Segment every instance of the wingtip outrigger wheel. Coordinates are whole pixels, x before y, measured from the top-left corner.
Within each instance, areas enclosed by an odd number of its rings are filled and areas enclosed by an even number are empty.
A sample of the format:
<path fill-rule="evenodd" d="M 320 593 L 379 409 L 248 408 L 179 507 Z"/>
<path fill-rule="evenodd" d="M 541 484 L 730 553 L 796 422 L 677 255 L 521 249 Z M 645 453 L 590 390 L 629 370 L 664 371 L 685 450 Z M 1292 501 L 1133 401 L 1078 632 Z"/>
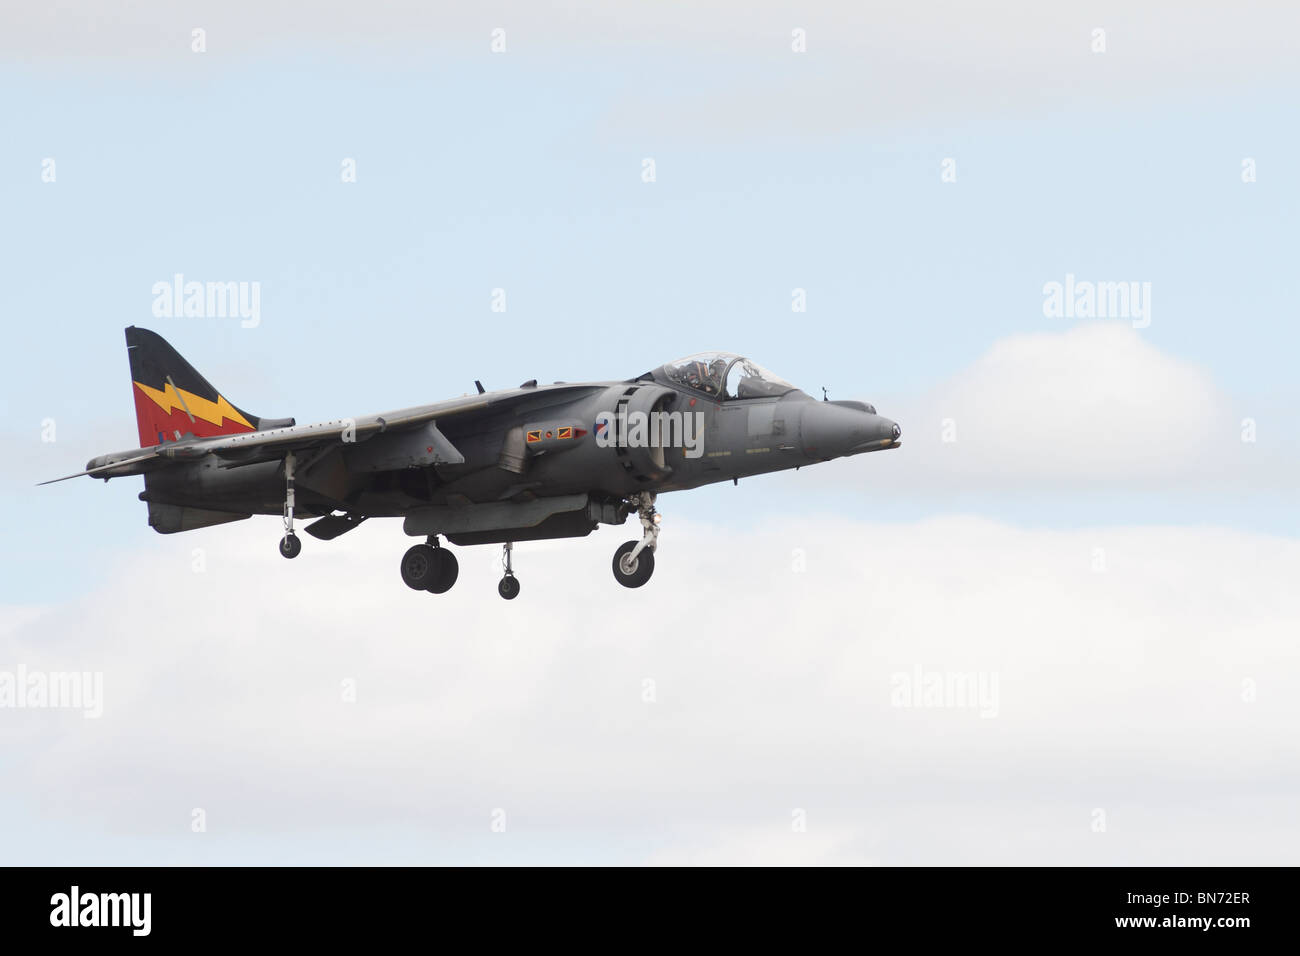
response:
<path fill-rule="evenodd" d="M 654 558 L 660 527 L 661 517 L 655 510 L 655 493 L 641 492 L 628 498 L 630 504 L 636 508 L 643 528 L 643 538 L 639 541 L 629 541 L 618 547 L 612 562 L 613 572 L 617 581 L 625 587 L 634 588 L 644 585 L 650 578 L 654 569 Z"/>
<path fill-rule="evenodd" d="M 512 564 L 512 558 L 513 542 L 506 542 L 503 547 L 503 557 L 504 575 L 498 586 L 498 592 L 501 597 L 507 600 L 512 600 L 520 594 L 521 584 L 514 575 Z"/>
<path fill-rule="evenodd" d="M 294 475 L 295 457 L 293 452 L 288 452 L 285 457 L 284 464 L 286 484 L 286 493 L 283 513 L 285 533 L 279 544 L 279 551 L 284 558 L 292 559 L 299 555 L 302 549 L 302 543 L 293 532 L 293 523 L 295 500 L 295 484 Z"/>

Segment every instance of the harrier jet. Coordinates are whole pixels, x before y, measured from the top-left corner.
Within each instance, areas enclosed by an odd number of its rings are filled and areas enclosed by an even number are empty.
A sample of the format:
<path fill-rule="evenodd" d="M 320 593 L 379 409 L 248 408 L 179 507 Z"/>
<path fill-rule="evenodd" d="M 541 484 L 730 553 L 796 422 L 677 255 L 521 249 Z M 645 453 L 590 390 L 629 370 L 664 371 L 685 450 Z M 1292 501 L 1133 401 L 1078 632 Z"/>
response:
<path fill-rule="evenodd" d="M 131 326 L 126 332 L 140 447 L 97 457 L 73 477 L 111 478 L 142 475 L 150 525 L 161 534 L 187 531 L 261 515 L 282 515 L 285 529 L 278 548 L 285 558 L 297 558 L 303 546 L 294 529 L 295 518 L 315 518 L 304 530 L 316 538 L 330 541 L 373 517 L 401 517 L 406 535 L 426 539 L 407 550 L 400 565 L 402 580 L 412 589 L 443 594 L 458 578 L 458 559 L 440 540 L 459 546 L 502 543 L 504 575 L 497 587 L 502 598 L 514 599 L 521 590 L 512 565 L 513 542 L 589 535 L 599 524 L 621 525 L 635 512 L 643 534 L 619 546 L 612 561 L 614 579 L 628 588 L 641 587 L 651 577 L 660 529 L 656 495 L 900 446 L 901 427 L 864 402 L 816 400 L 748 359 L 721 352 L 692 355 L 627 380 L 540 385 L 533 379 L 513 389 L 486 391 L 476 382 L 479 393 L 386 413 L 300 425 L 292 419 L 261 418 L 233 405 L 158 334 Z"/>

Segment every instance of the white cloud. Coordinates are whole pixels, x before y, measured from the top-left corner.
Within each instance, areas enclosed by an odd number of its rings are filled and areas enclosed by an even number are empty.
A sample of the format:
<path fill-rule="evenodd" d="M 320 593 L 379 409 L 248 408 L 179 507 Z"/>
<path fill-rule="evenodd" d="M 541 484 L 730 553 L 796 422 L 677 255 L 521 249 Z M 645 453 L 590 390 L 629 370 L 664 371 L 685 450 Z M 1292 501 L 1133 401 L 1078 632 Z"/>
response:
<path fill-rule="evenodd" d="M 1200 810 L 1217 816 L 1195 847 L 1194 861 L 1293 862 L 1297 835 L 1283 826 L 1295 799 L 1300 697 L 1292 645 L 1300 622 L 1300 543 L 1216 529 L 1103 528 L 1066 532 L 1016 529 L 985 520 L 951 517 L 898 525 L 833 522 L 783 526 L 746 534 L 675 523 L 665 529 L 655 580 L 638 592 L 613 583 L 608 558 L 628 528 L 583 541 L 522 545 L 516 555 L 524 593 L 515 603 L 498 599 L 487 549 L 462 549 L 462 581 L 443 597 L 410 593 L 396 577 L 404 546 L 395 523 L 373 522 L 335 543 L 311 542 L 294 563 L 277 557 L 272 519 L 163 539 L 145 553 L 123 556 L 110 587 L 43 613 L 1 616 L 0 665 L 104 670 L 104 717 L 92 722 L 47 712 L 0 712 L 14 799 L 31 799 L 81 847 L 108 831 L 151 836 L 141 855 L 188 838 L 190 808 L 203 806 L 217 835 L 257 838 L 266 852 L 291 860 L 297 838 L 318 847 L 339 830 L 362 834 L 338 845 L 337 859 L 367 859 L 365 834 L 398 827 L 441 834 L 431 847 L 488 841 L 507 856 L 539 833 L 565 833 L 567 860 L 603 855 L 652 862 L 1110 861 L 1164 863 L 1189 859 L 1178 829 Z M 997 675 L 997 717 L 983 719 L 973 707 L 894 707 L 892 675 L 925 672 Z M 507 809 L 509 833 L 488 833 L 490 811 Z M 1092 834 L 1089 813 L 1106 808 L 1109 832 Z M 808 833 L 791 833 L 793 809 L 807 810 Z M 358 703 L 341 701 L 341 680 L 356 680 Z M 206 548 L 206 573 L 192 572 L 192 548 Z M 804 551 L 807 571 L 793 571 L 794 548 Z M 645 679 L 654 680 L 655 703 L 644 702 Z"/>
<path fill-rule="evenodd" d="M 1145 491 L 1282 489 L 1292 487 L 1296 450 L 1275 418 L 1259 424 L 1266 436 L 1258 442 L 1243 442 L 1243 409 L 1201 366 L 1161 351 L 1143 334 L 1118 321 L 1094 321 L 1062 331 L 1016 335 L 1000 341 L 958 374 L 916 397 L 876 397 L 880 412 L 902 423 L 902 449 L 873 456 L 863 463 L 813 470 L 811 481 L 826 486 L 868 483 L 883 491 L 967 491 L 1078 490 Z"/>
<path fill-rule="evenodd" d="M 915 411 L 916 422 L 906 430 L 911 469 L 940 479 L 1032 485 L 1047 482 L 1071 485 L 1167 485 L 1203 477 L 1208 462 L 1243 450 L 1232 404 L 1203 369 L 1162 352 L 1124 323 L 1102 321 L 1080 325 L 1063 332 L 1019 335 L 998 342 L 973 365 L 923 399 Z"/>

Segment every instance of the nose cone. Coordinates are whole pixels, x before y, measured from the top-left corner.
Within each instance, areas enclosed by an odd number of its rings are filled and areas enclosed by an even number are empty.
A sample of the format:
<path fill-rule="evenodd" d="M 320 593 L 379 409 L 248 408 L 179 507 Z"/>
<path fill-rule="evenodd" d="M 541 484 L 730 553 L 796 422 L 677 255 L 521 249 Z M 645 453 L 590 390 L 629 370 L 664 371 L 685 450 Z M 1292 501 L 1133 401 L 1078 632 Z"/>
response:
<path fill-rule="evenodd" d="M 901 437 L 901 427 L 890 419 L 856 408 L 825 402 L 813 402 L 804 407 L 801 423 L 802 442 L 805 455 L 815 461 L 896 447 Z"/>

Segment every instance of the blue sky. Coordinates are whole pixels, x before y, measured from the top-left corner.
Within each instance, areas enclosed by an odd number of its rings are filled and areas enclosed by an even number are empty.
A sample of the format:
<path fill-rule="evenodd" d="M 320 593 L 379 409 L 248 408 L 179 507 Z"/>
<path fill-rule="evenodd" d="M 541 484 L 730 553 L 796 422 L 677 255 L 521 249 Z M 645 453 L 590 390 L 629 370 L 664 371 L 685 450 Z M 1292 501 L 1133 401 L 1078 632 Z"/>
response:
<path fill-rule="evenodd" d="M 1002 336 L 1067 327 L 1042 315 L 1042 283 L 1075 276 L 1151 282 L 1153 323 L 1142 335 L 1164 351 L 1206 367 L 1231 395 L 1280 415 L 1293 400 L 1290 262 L 1297 203 L 1295 126 L 1278 122 L 1295 90 L 1184 101 L 1087 104 L 1069 111 L 931 119 L 833 135 L 782 135 L 782 116 L 743 141 L 639 136 L 609 119 L 656 58 L 570 63 L 558 71 L 542 57 L 473 55 L 432 66 L 303 56 L 251 59 L 231 66 L 210 55 L 169 71 L 167 84 L 141 70 L 7 65 L 5 112 L 12 116 L 0 183 L 10 213 L 0 248 L 13 276 L 0 291 L 11 325 L 6 401 L 15 438 L 39 440 L 41 420 L 53 416 L 63 440 L 31 451 L 42 466 L 7 479 L 36 525 L 72 533 L 104 494 L 88 482 L 34 491 L 28 479 L 73 471 L 91 454 L 131 446 L 133 432 L 120 328 L 135 323 L 159 330 L 245 408 L 306 421 L 420 403 L 486 383 L 624 377 L 686 352 L 719 346 L 751 355 L 807 389 L 888 403 L 954 375 Z M 179 271 L 189 278 L 261 282 L 262 325 L 249 331 L 230 319 L 153 318 L 151 286 Z M 144 516 L 118 496 L 102 516 L 115 534 Z M 715 65 L 694 63 L 672 83 L 717 82 Z M 5 558 L 16 595 L 32 590 L 19 576 L 31 561 Z M 1240 182 L 1241 157 L 1256 158 L 1260 182 Z M 791 289 L 808 289 L 808 313 L 790 313 Z M 340 183 L 342 158 L 357 159 L 358 182 Z M 940 183 L 940 162 L 956 158 L 958 182 Z M 491 289 L 506 289 L 507 313 L 490 312 Z M 55 158 L 58 182 L 41 183 L 40 161 Z M 642 157 L 655 158 L 657 182 L 641 182 Z"/>
<path fill-rule="evenodd" d="M 6 605 L 59 605 L 106 587 L 122 557 L 161 546 L 137 500 L 139 481 L 33 483 L 80 469 L 90 456 L 136 444 L 122 327 L 154 328 L 242 408 L 307 422 L 429 402 L 485 385 L 629 377 L 680 355 L 712 347 L 744 353 L 814 394 L 869 399 L 905 429 L 900 452 L 824 466 L 841 471 L 813 486 L 802 473 L 678 495 L 663 503 L 672 518 L 752 531 L 756 515 L 903 523 L 959 514 L 1061 532 L 1125 525 L 1208 526 L 1295 538 L 1296 305 L 1292 287 L 1300 202 L 1299 66 L 1276 53 L 1288 17 L 1223 27 L 1223 57 L 1196 58 L 1215 48 L 1216 24 L 1187 15 L 1162 42 L 1168 23 L 1106 8 L 1111 50 L 1088 52 L 1093 15 L 1081 7 L 1053 22 L 1012 4 L 989 14 L 1006 47 L 964 48 L 961 12 L 937 26 L 897 13 L 874 40 L 870 12 L 762 6 L 762 30 L 727 32 L 727 4 L 653 14 L 641 5 L 615 5 L 599 29 L 501 5 L 482 15 L 415 13 L 429 49 L 404 35 L 399 10 L 361 43 L 347 41 L 352 16 L 329 6 L 296 33 L 272 4 L 265 25 L 240 5 L 199 55 L 187 50 L 191 23 L 219 21 L 215 6 L 157 18 L 143 39 L 65 21 L 68 40 L 16 22 L 0 52 L 1 309 L 7 318 L 3 402 L 7 519 L 0 591 Z M 1153 320 L 1139 341 L 1205 378 L 1230 413 L 1205 440 L 1235 462 L 1239 419 L 1258 418 L 1265 464 L 1208 485 L 1194 475 L 1090 480 L 927 485 L 921 446 L 937 442 L 938 419 L 910 420 L 893 409 L 926 409 L 1003 340 L 1065 331 L 1080 322 L 1044 317 L 1042 285 L 1065 278 L 1151 282 Z M 151 287 L 180 271 L 189 279 L 261 283 L 261 320 L 154 318 Z M 809 53 L 790 53 L 788 28 L 811 21 Z M 488 53 L 488 29 L 505 22 L 511 52 Z M 269 550 L 280 533 L 270 518 L 255 520 Z M 807 289 L 808 312 L 791 313 L 792 289 Z M 339 181 L 343 159 L 357 160 L 357 183 Z M 1258 182 L 1241 182 L 1244 157 L 1257 161 Z M 957 182 L 940 182 L 944 158 L 956 159 Z M 490 311 L 492 289 L 506 290 L 507 312 Z M 57 182 L 40 181 L 44 158 L 56 160 Z M 1041 406 L 1061 396 L 1025 393 L 1025 406 Z M 643 158 L 655 159 L 656 182 L 641 181 Z M 57 422 L 57 442 L 39 440 L 47 418 Z M 841 11 L 859 32 L 834 36 Z M 1057 452 L 1025 447 L 1026 464 Z"/>
<path fill-rule="evenodd" d="M 880 405 L 948 378 L 1005 335 L 1058 330 L 1071 322 L 1042 316 L 1042 284 L 1066 275 L 1152 282 L 1152 325 L 1142 335 L 1165 351 L 1206 367 L 1231 394 L 1281 416 L 1295 399 L 1289 271 L 1297 203 L 1295 126 L 1278 122 L 1293 94 L 1165 106 L 1095 106 L 1068 113 L 956 120 L 810 140 L 769 134 L 748 142 L 696 144 L 682 136 L 640 141 L 606 121 L 644 65 L 601 62 L 552 74 L 542 62 L 479 55 L 429 70 L 364 61 L 346 70 L 321 59 L 246 63 L 227 73 L 213 66 L 165 85 L 126 69 L 95 80 L 74 70 L 7 67 L 12 121 L 0 184 L 10 214 L 0 249 L 13 272 L 0 294 L 11 325 L 6 417 L 18 440 L 39 440 L 41 420 L 54 417 L 63 441 L 30 450 L 42 466 L 7 478 L 29 533 L 76 534 L 85 512 L 109 497 L 88 482 L 33 491 L 29 479 L 74 471 L 90 455 L 134 444 L 121 327 L 134 323 L 159 330 L 237 402 L 259 414 L 317 420 L 430 401 L 465 390 L 476 377 L 501 388 L 529 378 L 572 380 L 629 376 L 677 355 L 715 346 L 749 354 L 815 394 L 864 397 Z M 191 278 L 261 282 L 262 325 L 249 331 L 230 319 L 154 319 L 150 288 L 178 271 Z M 97 541 L 143 523 L 143 509 L 115 493 Z M 28 558 L 5 557 L 13 595 L 44 592 Z M 1023 503 L 991 502 L 1021 519 L 1080 518 L 1073 507 L 1026 515 Z M 1241 510 L 1210 502 L 1184 504 L 1222 522 Z M 1256 157 L 1261 181 L 1245 186 L 1238 176 L 1242 155 Z M 1161 521 L 1168 503 L 1159 495 L 1134 509 Z M 790 313 L 791 289 L 808 289 L 808 313 Z M 339 182 L 342 158 L 358 160 L 358 182 Z M 940 183 L 940 161 L 957 159 L 958 182 Z M 40 182 L 40 160 L 55 157 L 58 182 Z M 490 312 L 491 289 L 506 289 L 507 313 Z M 640 181 L 642 156 L 656 159 L 657 182 Z M 899 505 L 903 514 L 931 508 L 926 501 Z M 1274 500 L 1252 524 L 1279 516 Z"/>

